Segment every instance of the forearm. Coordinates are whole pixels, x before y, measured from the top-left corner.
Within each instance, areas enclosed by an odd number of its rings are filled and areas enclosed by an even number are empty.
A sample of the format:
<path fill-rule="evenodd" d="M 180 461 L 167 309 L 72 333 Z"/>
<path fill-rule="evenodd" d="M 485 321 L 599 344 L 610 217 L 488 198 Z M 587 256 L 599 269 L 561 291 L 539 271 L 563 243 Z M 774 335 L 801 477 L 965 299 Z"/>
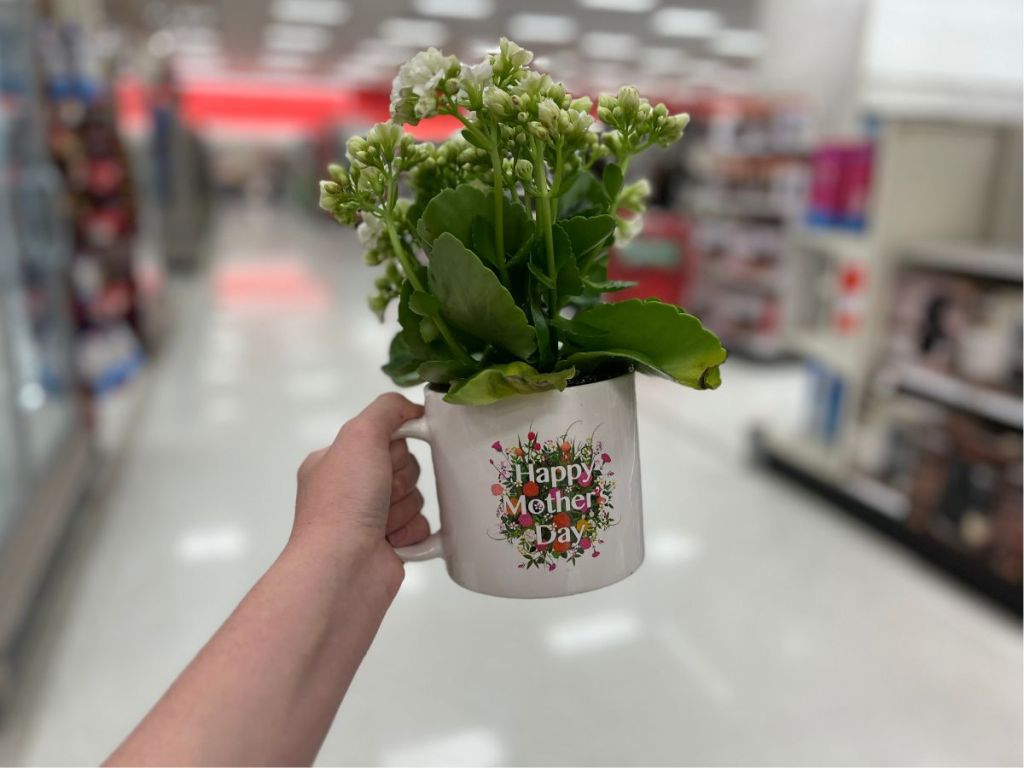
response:
<path fill-rule="evenodd" d="M 111 757 L 110 764 L 307 764 L 312 761 L 402 579 L 401 565 L 369 548 L 340 552 L 337 543 L 319 540 L 309 534 L 293 541 L 135 731 Z"/>

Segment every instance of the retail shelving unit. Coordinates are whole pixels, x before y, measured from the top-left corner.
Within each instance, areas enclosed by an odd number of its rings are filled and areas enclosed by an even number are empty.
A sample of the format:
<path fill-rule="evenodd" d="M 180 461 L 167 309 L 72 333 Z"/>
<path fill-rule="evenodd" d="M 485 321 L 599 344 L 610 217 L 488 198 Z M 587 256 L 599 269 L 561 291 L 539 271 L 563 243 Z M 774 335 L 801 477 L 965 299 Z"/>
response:
<path fill-rule="evenodd" d="M 732 352 L 762 362 L 786 357 L 792 275 L 787 242 L 794 227 L 802 216 L 807 180 L 808 118 L 801 107 L 791 102 L 749 98 L 715 101 L 706 109 L 707 135 L 691 155 L 691 171 L 699 182 L 687 193 L 686 206 L 694 224 L 694 245 L 700 259 L 696 309 Z"/>
<path fill-rule="evenodd" d="M 60 178 L 47 155 L 32 62 L 30 2 L 0 2 L 0 700 L 6 692 L 11 650 L 53 554 L 77 504 L 92 467 L 94 451 L 73 369 L 73 331 L 67 283 L 71 254 L 70 227 L 59 215 L 64 208 Z"/>
<path fill-rule="evenodd" d="M 788 346 L 805 360 L 816 387 L 809 426 L 787 432 L 762 426 L 754 435 L 757 453 L 765 462 L 812 487 L 1004 603 L 1020 611 L 1020 437 L 1022 409 L 1020 376 L 1021 202 L 1020 122 L 966 115 L 874 114 L 876 161 L 867 229 L 856 234 L 806 229 L 795 234 L 792 247 L 797 255 L 795 322 Z M 860 321 L 841 332 L 801 312 L 800 303 L 815 295 L 814 274 L 820 260 L 855 263 L 866 277 Z"/>

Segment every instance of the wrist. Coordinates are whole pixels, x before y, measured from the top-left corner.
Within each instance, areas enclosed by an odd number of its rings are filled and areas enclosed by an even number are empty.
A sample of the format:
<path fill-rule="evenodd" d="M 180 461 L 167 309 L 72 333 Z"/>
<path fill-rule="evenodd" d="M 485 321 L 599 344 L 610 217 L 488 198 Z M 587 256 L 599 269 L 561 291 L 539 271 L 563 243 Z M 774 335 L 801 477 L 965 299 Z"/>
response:
<path fill-rule="evenodd" d="M 395 597 L 404 578 L 404 567 L 391 546 L 383 539 L 375 540 L 359 536 L 339 535 L 335 532 L 327 533 L 321 530 L 306 529 L 300 532 L 293 532 L 282 554 L 284 558 L 301 562 L 315 570 L 319 578 L 338 586 L 356 590 L 362 596 L 383 604 L 385 609 Z"/>

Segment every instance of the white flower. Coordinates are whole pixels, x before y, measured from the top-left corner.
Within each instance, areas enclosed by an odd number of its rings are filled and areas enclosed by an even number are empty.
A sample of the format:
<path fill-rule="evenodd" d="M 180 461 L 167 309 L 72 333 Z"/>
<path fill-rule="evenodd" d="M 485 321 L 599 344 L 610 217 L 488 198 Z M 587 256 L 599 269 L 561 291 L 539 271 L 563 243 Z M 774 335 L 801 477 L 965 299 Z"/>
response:
<path fill-rule="evenodd" d="M 418 53 L 402 65 L 393 83 L 391 95 L 391 115 L 396 121 L 416 123 L 421 119 L 435 114 L 437 107 L 437 92 L 446 78 L 451 75 L 458 65 L 457 59 L 453 56 L 446 56 L 436 48 L 432 47 Z"/>
<path fill-rule="evenodd" d="M 643 230 L 643 215 L 637 215 L 629 219 L 619 219 L 617 229 L 615 235 L 615 246 L 623 246 L 628 244 Z"/>
<path fill-rule="evenodd" d="M 358 226 L 356 231 L 359 241 L 364 248 L 371 249 L 377 249 L 384 240 L 387 234 L 382 220 L 373 215 L 366 215 Z"/>
<path fill-rule="evenodd" d="M 485 87 L 491 84 L 493 76 L 493 70 L 489 56 L 479 63 L 473 66 L 462 64 L 460 74 L 460 88 L 457 98 L 466 99 L 470 93 L 480 94 Z"/>
<path fill-rule="evenodd" d="M 523 534 L 524 539 L 529 542 L 534 542 L 537 535 L 535 529 L 526 529 Z"/>
<path fill-rule="evenodd" d="M 338 183 L 328 180 L 321 180 L 319 184 L 320 190 L 319 203 L 319 207 L 324 210 L 329 212 L 333 210 L 335 196 L 338 192 Z"/>

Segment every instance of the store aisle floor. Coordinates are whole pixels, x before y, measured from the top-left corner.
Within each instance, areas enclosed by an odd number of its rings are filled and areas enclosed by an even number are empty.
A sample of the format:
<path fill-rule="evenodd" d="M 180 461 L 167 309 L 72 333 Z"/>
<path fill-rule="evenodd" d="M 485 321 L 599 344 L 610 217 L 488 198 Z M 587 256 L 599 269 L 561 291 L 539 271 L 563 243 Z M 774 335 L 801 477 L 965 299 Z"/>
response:
<path fill-rule="evenodd" d="M 512 601 L 479 596 L 452 584 L 438 561 L 413 565 L 321 752 L 321 764 L 607 764 L 737 763 L 756 764 L 1009 764 L 1021 762 L 1021 625 L 858 525 L 824 508 L 819 500 L 749 465 L 746 434 L 756 415 L 794 419 L 800 403 L 799 378 L 791 369 L 752 367 L 737 361 L 727 364 L 721 391 L 701 394 L 646 378 L 640 386 L 648 560 L 636 575 L 611 588 L 562 600 Z M 271 210 L 247 209 L 221 218 L 212 269 L 178 295 L 176 332 L 155 367 L 124 457 L 72 533 L 28 639 L 19 686 L 0 735 L 0 761 L 34 764 L 83 764 L 101 761 L 167 686 L 276 555 L 290 528 L 295 468 L 307 452 L 328 442 L 342 422 L 390 384 L 378 370 L 390 335 L 364 307 L 373 274 L 362 265 L 352 235 Z"/>

